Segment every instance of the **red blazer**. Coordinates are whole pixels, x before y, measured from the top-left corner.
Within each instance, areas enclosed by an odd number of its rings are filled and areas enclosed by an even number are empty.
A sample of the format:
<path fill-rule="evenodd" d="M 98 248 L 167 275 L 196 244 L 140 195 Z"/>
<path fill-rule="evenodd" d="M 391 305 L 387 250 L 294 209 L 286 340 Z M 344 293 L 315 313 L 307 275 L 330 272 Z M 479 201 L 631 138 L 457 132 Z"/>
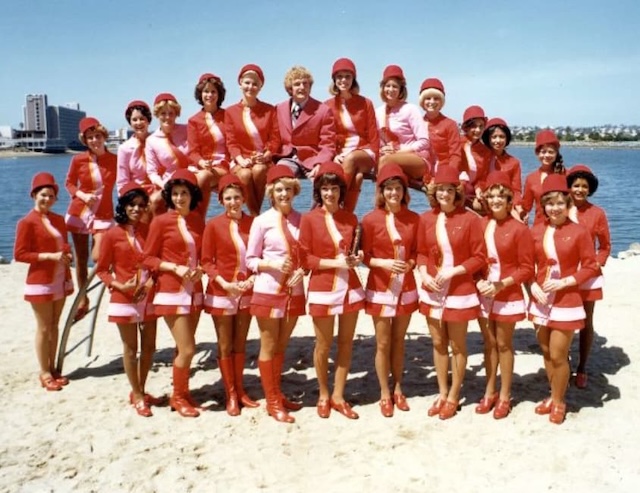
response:
<path fill-rule="evenodd" d="M 188 137 L 188 156 L 191 162 L 197 165 L 200 160 L 207 160 L 214 159 L 217 147 L 205 121 L 205 111 L 201 110 L 189 118 L 187 126 Z M 220 128 L 224 137 L 225 131 L 224 125 L 225 117 L 225 109 L 218 109 L 213 115 L 214 120 Z M 224 165 L 228 167 L 228 151 L 225 143 L 224 148 Z"/>
<path fill-rule="evenodd" d="M 317 164 L 332 160 L 335 156 L 336 138 L 336 133 L 333 113 L 328 106 L 310 97 L 298 117 L 295 128 L 292 127 L 291 106 L 291 98 L 279 104 L 276 107 L 280 137 L 282 142 L 281 157 L 290 157 L 295 151 L 298 158 L 305 168 L 310 170 Z"/>
<path fill-rule="evenodd" d="M 65 186 L 71 197 L 71 201 L 67 211 L 70 216 L 79 216 L 85 205 L 75 194 L 79 190 L 86 193 L 96 193 L 96 188 L 90 173 L 89 164 L 92 154 L 88 151 L 75 155 L 72 159 L 65 182 Z M 98 167 L 100 172 L 103 187 L 102 198 L 95 214 L 95 219 L 109 220 L 113 219 L 113 189 L 115 185 L 117 172 L 117 156 L 107 151 L 101 156 L 97 158 Z"/>
<path fill-rule="evenodd" d="M 225 129 L 225 134 L 229 155 L 233 159 L 239 156 L 247 158 L 251 157 L 252 153 L 258 150 L 252 137 L 245 126 L 243 119 L 244 104 L 240 102 L 226 108 L 224 121 Z M 269 150 L 272 155 L 279 153 L 281 145 L 276 112 L 275 107 L 271 105 L 258 100 L 256 104 L 250 108 L 250 117 L 258 132 L 263 145 L 263 150 Z"/>
<path fill-rule="evenodd" d="M 378 160 L 380 140 L 374 107 L 372 101 L 360 95 L 354 95 L 349 99 L 343 99 L 339 95 L 324 102 L 330 108 L 334 115 L 336 131 L 336 155 L 341 153 L 349 133 L 342 120 L 341 115 L 344 104 L 359 138 L 357 149 L 362 150 L 368 149 L 374 152 L 376 162 Z"/>
<path fill-rule="evenodd" d="M 535 206 L 535 212 L 533 226 L 544 222 L 546 218 L 544 214 L 543 209 L 540 205 L 540 198 L 542 194 L 542 175 L 543 171 L 538 169 L 526 176 L 524 187 L 524 191 L 522 201 L 522 206 L 525 213 L 528 214 Z M 545 177 L 550 173 L 545 172 Z"/>
<path fill-rule="evenodd" d="M 444 114 L 440 114 L 433 119 L 428 119 L 426 115 L 424 117 L 428 130 L 431 146 L 437 157 L 438 165 L 449 165 L 459 170 L 461 165 L 461 151 L 460 132 L 457 124 L 454 120 L 443 115 Z"/>
<path fill-rule="evenodd" d="M 604 266 L 611 252 L 611 244 L 609 227 L 607 217 L 605 211 L 601 208 L 589 202 L 585 202 L 582 206 L 577 208 L 577 213 L 578 223 L 586 226 L 591 236 L 594 246 L 597 240 L 596 260 L 600 266 Z"/>
<path fill-rule="evenodd" d="M 490 149 L 485 146 L 483 142 L 479 140 L 472 144 L 469 141 L 465 136 L 461 136 L 460 141 L 461 159 L 459 171 L 462 172 L 466 172 L 470 178 L 470 182 L 474 188 L 474 193 L 476 188 L 481 184 L 485 183 L 488 174 L 489 164 L 493 155 Z M 476 173 L 475 180 L 470 174 L 469 159 L 465 147 L 470 144 L 469 151 L 476 164 Z"/>
<path fill-rule="evenodd" d="M 510 155 L 505 151 L 501 156 L 497 156 L 492 153 L 489 163 L 488 173 L 494 170 L 498 170 L 502 171 L 508 175 L 510 180 L 514 195 L 513 205 L 519 205 L 522 201 L 522 186 L 520 161 L 516 158 Z M 484 181 L 481 185 L 484 190 L 485 185 Z"/>

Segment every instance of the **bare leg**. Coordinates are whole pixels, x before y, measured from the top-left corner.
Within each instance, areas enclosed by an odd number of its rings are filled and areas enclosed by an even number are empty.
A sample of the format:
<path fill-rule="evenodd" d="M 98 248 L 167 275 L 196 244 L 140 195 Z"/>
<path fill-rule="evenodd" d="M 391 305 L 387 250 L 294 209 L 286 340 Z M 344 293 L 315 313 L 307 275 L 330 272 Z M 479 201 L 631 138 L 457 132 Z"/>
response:
<path fill-rule="evenodd" d="M 499 361 L 501 382 L 500 395 L 500 400 L 508 402 L 510 398 L 510 391 L 513 377 L 514 361 L 513 336 L 515 325 L 514 323 L 498 322 L 496 326 L 497 349 Z"/>
<path fill-rule="evenodd" d="M 484 318 L 480 318 L 479 323 L 483 337 L 484 349 L 484 364 L 486 375 L 486 387 L 484 397 L 490 398 L 496 393 L 496 385 L 498 361 L 498 355 L 496 335 L 496 323 Z"/>
<path fill-rule="evenodd" d="M 132 390 L 133 398 L 133 404 L 144 399 L 144 394 L 142 386 L 139 379 L 137 354 L 138 352 L 138 335 L 137 324 L 132 323 L 128 324 L 118 324 L 121 339 L 123 343 L 123 362 L 124 370 Z"/>
<path fill-rule="evenodd" d="M 449 339 L 445 323 L 433 318 L 427 317 L 427 323 L 431 337 L 433 346 L 433 355 L 436 372 L 438 386 L 440 399 L 446 400 L 449 393 L 448 382 L 448 377 L 449 355 L 448 353 Z"/>
<path fill-rule="evenodd" d="M 571 330 L 559 330 L 551 329 L 549 341 L 552 374 L 550 378 L 551 384 L 551 395 L 554 404 L 560 404 L 564 402 L 565 395 L 570 375 L 570 369 L 568 360 L 568 356 L 574 332 Z"/>
<path fill-rule="evenodd" d="M 253 195 L 255 196 L 256 208 L 257 214 L 260 214 L 261 209 L 264 198 L 265 192 L 266 181 L 267 167 L 266 165 L 254 165 L 251 170 L 254 190 Z"/>
<path fill-rule="evenodd" d="M 156 342 L 157 324 L 155 320 L 146 322 L 142 323 L 141 338 L 141 349 L 138 364 L 138 375 L 141 391 L 145 394 L 145 388 L 148 375 L 152 365 L 154 356 L 156 349 Z"/>
<path fill-rule="evenodd" d="M 171 332 L 177 347 L 177 354 L 174 361 L 175 366 L 182 368 L 189 368 L 193 357 L 195 353 L 195 344 L 194 331 L 192 328 L 192 319 L 190 315 L 171 315 L 164 318 Z"/>
<path fill-rule="evenodd" d="M 411 152 L 396 152 L 398 153 L 389 154 L 381 157 L 379 163 L 379 168 L 378 172 L 386 165 L 392 162 L 398 164 L 409 177 L 418 180 L 422 180 L 427 168 L 424 160 L 416 154 Z"/>
<path fill-rule="evenodd" d="M 226 358 L 231 356 L 233 347 L 233 323 L 234 315 L 222 315 L 220 316 L 212 316 L 216 333 L 218 345 L 218 358 Z"/>
<path fill-rule="evenodd" d="M 319 400 L 329 400 L 329 379 L 328 375 L 329 369 L 328 358 L 333 339 L 334 320 L 335 316 L 326 316 L 324 317 L 313 317 L 313 321 L 316 338 L 314 350 L 314 364 L 318 381 L 319 389 Z"/>
<path fill-rule="evenodd" d="M 391 332 L 392 318 L 388 317 L 380 317 L 374 316 L 373 320 L 376 338 L 376 343 L 375 366 L 377 376 L 379 381 L 381 396 L 381 400 L 390 399 L 389 379 L 391 354 Z"/>
<path fill-rule="evenodd" d="M 595 301 L 585 301 L 584 306 L 586 314 L 585 326 L 579 333 L 579 362 L 577 370 L 578 373 L 586 373 L 586 367 L 590 354 L 593 342 L 594 336 L 593 317 L 595 305 Z"/>
<path fill-rule="evenodd" d="M 452 402 L 458 402 L 459 396 L 466 370 L 467 358 L 467 348 L 466 344 L 467 330 L 467 322 L 448 322 L 446 323 L 451 345 L 452 353 L 452 382 L 447 399 Z"/>
<path fill-rule="evenodd" d="M 351 363 L 354 333 L 358 317 L 359 311 L 354 311 L 349 313 L 343 314 L 338 316 L 338 329 L 336 365 L 332 400 L 337 404 L 344 402 L 344 393 Z"/>
<path fill-rule="evenodd" d="M 89 244 L 89 235 L 85 234 L 72 233 L 72 238 L 75 252 L 75 256 L 76 278 L 79 290 L 83 288 L 86 285 L 88 277 L 88 266 Z M 85 300 L 81 301 L 79 307 L 86 307 L 88 304 L 88 298 L 85 297 Z"/>
<path fill-rule="evenodd" d="M 391 334 L 391 371 L 394 382 L 394 394 L 398 395 L 403 394 L 401 385 L 403 377 L 404 367 L 405 339 L 406 332 L 412 315 L 398 315 L 392 319 Z"/>

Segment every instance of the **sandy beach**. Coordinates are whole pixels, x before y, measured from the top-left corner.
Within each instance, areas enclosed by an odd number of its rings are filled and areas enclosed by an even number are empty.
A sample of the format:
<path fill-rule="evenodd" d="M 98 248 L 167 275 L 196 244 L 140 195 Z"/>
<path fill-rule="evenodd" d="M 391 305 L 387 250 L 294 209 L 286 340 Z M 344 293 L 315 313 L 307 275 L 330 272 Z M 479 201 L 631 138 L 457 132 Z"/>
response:
<path fill-rule="evenodd" d="M 639 382 L 640 339 L 636 332 L 640 317 L 637 288 L 640 277 L 640 255 L 624 260 L 610 259 L 605 269 L 605 299 L 596 305 L 595 324 L 597 334 L 593 348 L 588 390 L 578 390 L 572 385 L 567 394 L 569 414 L 561 427 L 534 413 L 534 405 L 547 394 L 547 383 L 531 323 L 520 323 L 516 334 L 516 373 L 513 387 L 514 409 L 509 417 L 498 422 L 489 415 L 475 415 L 474 408 L 484 389 L 482 340 L 476 323 L 471 324 L 468 338 L 470 354 L 460 413 L 448 422 L 428 417 L 426 411 L 438 391 L 424 316 L 414 315 L 407 338 L 405 390 L 412 411 L 384 419 L 378 409 L 379 392 L 373 366 L 375 342 L 370 318 L 363 314 L 358 321 L 353 363 L 346 396 L 361 417 L 353 422 L 334 412 L 326 421 L 316 416 L 317 391 L 312 359 L 314 338 L 310 317 L 301 317 L 288 350 L 283 385 L 285 392 L 301 398 L 305 405 L 292 425 L 281 424 L 266 415 L 256 362 L 259 346 L 257 325 L 253 321 L 248 349 L 247 391 L 262 402 L 259 409 L 244 409 L 240 417 L 228 417 L 223 406 L 224 393 L 216 360 L 215 335 L 210 317 L 203 315 L 199 324 L 191 384 L 195 397 L 209 408 L 197 419 L 183 419 L 167 407 L 153 408 L 153 418 L 138 417 L 127 402 L 128 388 L 121 361 L 121 345 L 116 327 L 106 321 L 104 300 L 99 316 L 92 355 L 86 355 L 87 320 L 74 326 L 68 349 L 78 346 L 65 360 L 64 372 L 72 381 L 62 392 L 46 392 L 39 387 L 34 349 L 34 320 L 28 304 L 21 299 L 26 264 L 0 265 L 0 305 L 3 329 L 0 338 L 4 356 L 1 383 L 5 400 L 1 413 L 4 424 L 0 446 L 0 491 L 15 492 L 66 491 L 130 492 L 313 492 L 382 491 L 425 492 L 543 491 L 632 492 L 640 477 L 640 465 L 635 454 L 640 439 Z M 147 389 L 155 395 L 170 394 L 173 344 L 164 322 L 159 323 L 157 352 Z"/>

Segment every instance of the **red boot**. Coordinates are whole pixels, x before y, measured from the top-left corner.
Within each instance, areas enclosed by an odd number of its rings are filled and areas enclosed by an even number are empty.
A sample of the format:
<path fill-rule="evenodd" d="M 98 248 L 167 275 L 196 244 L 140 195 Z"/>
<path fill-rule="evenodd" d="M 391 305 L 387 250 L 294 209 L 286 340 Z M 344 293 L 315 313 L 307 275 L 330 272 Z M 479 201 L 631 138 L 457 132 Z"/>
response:
<path fill-rule="evenodd" d="M 169 404 L 172 411 L 177 411 L 182 417 L 198 417 L 200 413 L 197 410 L 190 402 L 189 385 L 189 377 L 190 369 L 178 367 L 174 363 L 173 368 L 173 393 L 170 399 Z"/>
<path fill-rule="evenodd" d="M 274 360 L 268 360 L 266 361 L 258 360 L 258 364 L 263 388 L 267 403 L 267 413 L 279 422 L 291 423 L 295 422 L 295 418 L 289 415 L 287 411 L 284 407 L 279 393 L 276 389 L 274 374 Z"/>
<path fill-rule="evenodd" d="M 295 402 L 289 401 L 281 391 L 281 384 L 282 370 L 284 362 L 285 353 L 275 353 L 274 356 L 273 362 L 274 380 L 277 394 L 280 395 L 281 400 L 283 405 L 285 409 L 293 411 L 297 411 L 303 408 L 302 404 Z"/>
<path fill-rule="evenodd" d="M 251 399 L 245 391 L 243 385 L 243 376 L 245 360 L 245 353 L 233 353 L 233 357 L 235 381 L 235 386 L 238 398 L 242 406 L 252 408 L 259 407 L 259 403 Z"/>
<path fill-rule="evenodd" d="M 240 408 L 238 400 L 238 395 L 235 387 L 234 362 L 231 356 L 223 358 L 219 358 L 218 363 L 222 376 L 226 397 L 226 411 L 231 416 L 236 416 L 240 415 Z"/>

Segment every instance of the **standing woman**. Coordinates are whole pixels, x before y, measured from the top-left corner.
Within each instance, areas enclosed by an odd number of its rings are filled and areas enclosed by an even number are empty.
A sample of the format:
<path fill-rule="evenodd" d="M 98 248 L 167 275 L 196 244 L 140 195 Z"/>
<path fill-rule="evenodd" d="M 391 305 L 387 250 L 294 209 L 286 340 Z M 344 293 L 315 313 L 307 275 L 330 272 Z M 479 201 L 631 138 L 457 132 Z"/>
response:
<path fill-rule="evenodd" d="M 397 163 L 410 179 L 421 180 L 431 169 L 433 162 L 428 134 L 418 107 L 412 104 L 406 103 L 407 93 L 406 81 L 402 69 L 396 65 L 390 65 L 385 68 L 380 86 L 380 96 L 384 104 L 376 109 L 376 115 L 380 138 L 380 160 L 378 166 L 378 172 L 389 163 Z"/>
<path fill-rule="evenodd" d="M 67 231 L 64 218 L 50 210 L 56 201 L 59 188 L 51 174 L 42 171 L 33 177 L 30 196 L 34 201 L 34 208 L 17 223 L 14 256 L 16 261 L 29 264 L 24 293 L 24 299 L 30 303 L 35 316 L 37 325 L 35 341 L 36 354 L 40 369 L 39 378 L 41 386 L 48 391 L 57 391 L 69 383 L 68 379 L 55 371 L 55 362 L 58 340 L 58 325 L 66 297 L 74 291 L 69 266 L 72 259 L 70 247 L 67 240 Z"/>
<path fill-rule="evenodd" d="M 482 135 L 482 141 L 490 150 L 492 155 L 489 162 L 488 173 L 497 170 L 502 171 L 508 175 L 511 185 L 511 189 L 514 193 L 512 214 L 515 218 L 520 219 L 522 215 L 522 196 L 521 192 L 522 186 L 520 161 L 516 158 L 507 153 L 506 149 L 511 141 L 512 137 L 511 131 L 506 122 L 500 118 L 493 118 L 488 121 L 485 129 Z"/>
<path fill-rule="evenodd" d="M 79 290 L 85 286 L 88 276 L 89 235 L 93 235 L 92 259 L 96 261 L 99 254 L 101 237 L 113 224 L 113 201 L 112 196 L 116 178 L 117 158 L 107 150 L 105 144 L 109 133 L 95 117 L 85 117 L 79 123 L 80 134 L 79 139 L 89 150 L 73 157 L 66 179 L 65 186 L 72 198 L 65 216 L 65 221 L 73 239 L 76 261 L 76 277 Z M 85 296 L 78 306 L 74 320 L 79 320 L 85 316 L 89 308 L 89 299 Z"/>
<path fill-rule="evenodd" d="M 202 266 L 209 279 L 204 302 L 206 312 L 212 316 L 218 340 L 218 360 L 226 395 L 226 410 L 229 415 L 236 416 L 240 414 L 240 404 L 246 407 L 257 407 L 258 403 L 249 398 L 243 388 L 243 377 L 246 341 L 251 319 L 249 308 L 255 276 L 246 266 L 246 247 L 253 218 L 242 211 L 245 190 L 237 175 L 224 175 L 219 183 L 219 202 L 224 208 L 224 212 L 208 222 L 204 231 L 202 246 Z"/>
<path fill-rule="evenodd" d="M 133 131 L 133 135 L 119 146 L 117 156 L 117 176 L 116 185 L 118 194 L 122 195 L 122 190 L 124 186 L 132 182 L 139 184 L 144 189 L 147 194 L 152 194 L 154 187 L 148 176 L 145 153 L 145 148 L 146 140 L 149 135 L 149 126 L 152 120 L 151 110 L 144 101 L 136 100 L 129 103 L 125 111 L 125 117 L 130 126 Z"/>
<path fill-rule="evenodd" d="M 547 129 L 539 131 L 536 135 L 535 146 L 535 153 L 540 163 L 540 167 L 528 175 L 525 180 L 523 200 L 522 202 L 523 214 L 523 220 L 535 206 L 535 212 L 533 225 L 544 223 L 545 219 L 542 209 L 539 204 L 542 188 L 542 184 L 547 176 L 554 173 L 564 175 L 565 169 L 562 156 L 559 152 L 560 146 L 560 142 L 553 130 Z"/>
<path fill-rule="evenodd" d="M 334 64 L 332 70 L 332 82 L 329 91 L 334 97 L 324 102 L 333 112 L 336 124 L 336 154 L 334 161 L 341 165 L 344 170 L 347 189 L 344 206 L 347 211 L 354 212 L 359 196 L 364 175 L 372 170 L 377 162 L 379 151 L 379 136 L 373 104 L 370 100 L 359 95 L 359 85 L 356 79 L 356 66 L 350 59 L 340 58 Z"/>
<path fill-rule="evenodd" d="M 408 411 L 409 407 L 401 387 L 404 365 L 405 336 L 412 314 L 418 307 L 418 296 L 413 271 L 416 264 L 417 232 L 419 220 L 419 215 L 408 209 L 409 199 L 407 178 L 399 166 L 390 163 L 377 175 L 376 208 L 365 216 L 362 222 L 362 247 L 365 263 L 370 269 L 366 290 L 366 313 L 372 316 L 376 339 L 375 365 L 381 391 L 380 409 L 383 416 L 392 417 L 394 410 L 394 403 L 399 410 Z M 389 372 L 394 382 L 393 396 L 389 389 Z"/>
<path fill-rule="evenodd" d="M 474 411 L 479 414 L 488 414 L 493 408 L 493 418 L 498 419 L 506 418 L 512 408 L 510 395 L 514 364 L 513 334 L 517 322 L 525 319 L 526 311 L 522 285 L 533 277 L 534 267 L 534 249 L 531 234 L 527 226 L 516 220 L 510 214 L 513 198 L 510 180 L 504 172 L 494 171 L 488 177 L 486 185 L 485 198 L 490 215 L 485 219 L 484 238 L 487 250 L 488 268 L 476 285 L 480 294 L 481 314 L 479 321 L 484 343 L 484 363 L 487 379 L 485 394 Z M 496 392 L 497 370 L 500 366 L 501 385 L 500 392 Z"/>
<path fill-rule="evenodd" d="M 202 272 L 200 265 L 201 238 L 204 228 L 202 215 L 194 211 L 202 199 L 195 175 L 186 169 L 178 169 L 165 184 L 162 193 L 168 212 L 155 217 L 151 224 L 144 250 L 144 266 L 157 273 L 158 278 L 153 302 L 156 315 L 163 316 L 176 344 L 177 353 L 173 362 L 173 393 L 170 399 L 170 408 L 185 417 L 198 417 L 199 413 L 189 391 L 190 365 L 195 352 L 195 335 L 203 299 L 201 278 Z"/>
<path fill-rule="evenodd" d="M 304 273 L 298 241 L 300 228 L 301 214 L 293 209 L 292 199 L 300 193 L 300 184 L 289 166 L 274 166 L 268 170 L 266 196 L 271 200 L 272 208 L 255 218 L 251 227 L 246 256 L 248 269 L 256 274 L 250 312 L 257 319 L 261 342 L 258 362 L 262 384 L 267 402 L 267 413 L 279 422 L 293 423 L 296 419 L 288 414 L 288 410 L 299 410 L 302 406 L 285 398 L 281 391 L 281 378 L 286 348 L 299 316 L 305 314 Z"/>
<path fill-rule="evenodd" d="M 421 214 L 418 233 L 418 266 L 423 286 L 419 289 L 420 301 L 420 312 L 425 315 L 433 345 L 433 354 L 439 390 L 439 396 L 428 411 L 429 416 L 439 415 L 440 419 L 449 419 L 457 413 L 460 391 L 466 370 L 467 356 L 466 338 L 468 321 L 478 318 L 480 311 L 473 275 L 485 265 L 486 261 L 481 221 L 477 215 L 464 209 L 464 195 L 457 170 L 449 166 L 441 166 L 435 176 L 433 185 L 429 186 L 429 201 L 435 204 L 434 209 Z M 452 351 L 452 384 L 448 387 L 449 343 Z"/>
<path fill-rule="evenodd" d="M 584 389 L 587 385 L 587 378 L 586 367 L 594 337 L 593 316 L 596 301 L 602 299 L 604 280 L 601 269 L 605 264 L 611 252 L 610 234 L 607 217 L 603 209 L 589 202 L 588 198 L 598 189 L 598 179 L 586 165 L 578 164 L 570 169 L 567 176 L 567 181 L 575 209 L 577 222 L 587 227 L 595 246 L 597 241 L 596 260 L 598 264 L 598 275 L 579 286 L 586 314 L 584 329 L 580 331 L 580 357 L 575 382 L 577 388 Z"/>
<path fill-rule="evenodd" d="M 549 414 L 549 420 L 558 425 L 564 421 L 566 412 L 565 396 L 570 374 L 568 357 L 574 331 L 583 329 L 586 317 L 579 285 L 598 275 L 598 266 L 592 239 L 587 228 L 570 220 L 568 216 L 572 201 L 565 176 L 550 174 L 542 185 L 541 205 L 548 221 L 534 227 L 532 233 L 535 244 L 536 276 L 531 286 L 531 299 L 529 309 L 529 319 L 533 321 L 538 341 L 543 354 L 544 364 L 552 394 L 536 406 L 535 412 L 542 415 Z"/>
<path fill-rule="evenodd" d="M 313 197 L 317 207 L 302 217 L 300 241 L 304 254 L 305 268 L 311 271 L 308 290 L 309 312 L 313 319 L 316 338 L 314 353 L 314 363 L 319 385 L 318 415 L 322 418 L 328 418 L 332 408 L 350 419 L 358 419 L 358 415 L 344 398 L 344 392 L 351 362 L 353 339 L 359 311 L 364 308 L 364 292 L 355 269 L 363 258 L 362 251 L 352 252 L 355 233 L 358 223 L 356 215 L 342 208 L 346 191 L 346 183 L 342 167 L 336 163 L 326 162 L 320 166 L 313 184 Z M 328 380 L 328 359 L 332 343 L 336 314 L 338 319 L 337 351 L 334 388 L 331 395 Z"/>
<path fill-rule="evenodd" d="M 109 229 L 103 239 L 96 270 L 97 274 L 110 291 L 111 295 L 108 310 L 108 321 L 117 324 L 123 344 L 123 364 L 131 389 L 129 400 L 134 407 L 138 415 L 145 417 L 153 416 L 149 405 L 158 401 L 150 395 L 145 393 L 146 380 L 153 361 L 156 339 L 156 318 L 151 301 L 154 281 L 148 270 L 143 267 L 143 250 L 148 231 L 148 225 L 142 222 L 148 206 L 149 198 L 142 186 L 135 182 L 129 182 L 121 188 L 115 216 L 117 226 Z M 140 334 L 140 357 L 138 360 L 138 330 Z"/>
<path fill-rule="evenodd" d="M 492 153 L 481 140 L 487 121 L 483 108 L 475 105 L 467 108 L 463 115 L 462 123 L 460 176 L 465 188 L 466 206 L 480 213 L 485 211 L 483 200 L 483 184 L 486 180 Z"/>
<path fill-rule="evenodd" d="M 243 66 L 238 76 L 238 81 L 242 95 L 242 100 L 238 103 L 227 108 L 225 115 L 225 135 L 232 165 L 232 172 L 239 177 L 247 192 L 247 206 L 251 215 L 257 216 L 260 212 L 265 192 L 267 169 L 273 165 L 273 155 L 279 152 L 281 144 L 275 107 L 261 101 L 257 97 L 265 81 L 263 72 L 259 66 L 252 64 Z"/>

